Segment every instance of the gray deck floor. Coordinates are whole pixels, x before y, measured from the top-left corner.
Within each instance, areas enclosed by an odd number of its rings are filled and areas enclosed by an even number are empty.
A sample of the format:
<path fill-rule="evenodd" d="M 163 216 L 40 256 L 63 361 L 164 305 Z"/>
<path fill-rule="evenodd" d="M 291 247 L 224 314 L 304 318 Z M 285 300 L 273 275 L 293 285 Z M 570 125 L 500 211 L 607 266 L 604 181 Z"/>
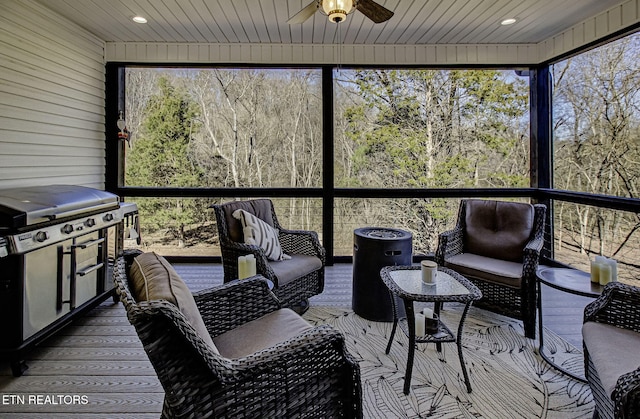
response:
<path fill-rule="evenodd" d="M 22 377 L 14 378 L 7 363 L 0 364 L 0 417 L 5 418 L 141 418 L 158 418 L 161 410 L 163 391 L 132 326 L 128 322 L 123 306 L 109 299 L 82 318 L 75 321 L 29 354 L 27 360 L 29 368 Z M 568 295 L 549 288 L 543 290 L 544 325 L 558 333 L 576 346 L 581 349 L 580 329 L 583 306 L 592 299 Z M 325 292 L 311 299 L 312 304 L 351 308 L 352 264 L 337 264 L 327 268 Z M 182 264 L 175 267 L 190 288 L 195 291 L 222 283 L 222 265 Z"/>

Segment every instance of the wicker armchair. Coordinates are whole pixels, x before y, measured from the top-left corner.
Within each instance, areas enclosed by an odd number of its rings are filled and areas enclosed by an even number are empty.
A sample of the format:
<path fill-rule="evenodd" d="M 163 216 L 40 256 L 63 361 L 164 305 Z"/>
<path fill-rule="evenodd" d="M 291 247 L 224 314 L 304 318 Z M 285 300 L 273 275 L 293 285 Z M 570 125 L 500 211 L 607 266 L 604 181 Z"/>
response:
<path fill-rule="evenodd" d="M 188 314 L 184 297 L 180 305 L 160 298 L 147 301 L 139 296 L 135 270 L 140 263 L 133 253 L 117 259 L 114 274 L 116 290 L 139 337 L 165 391 L 162 418 L 219 418 L 286 418 L 290 417 L 349 418 L 362 416 L 359 366 L 347 351 L 341 333 L 327 325 L 313 327 L 291 310 L 285 309 L 269 290 L 264 277 L 256 276 L 192 294 L 178 277 L 182 291 L 172 283 L 169 297 L 187 294 L 195 304 L 213 344 Z M 153 273 L 172 271 L 174 283 L 178 274 L 165 262 L 144 273 L 144 291 L 161 288 Z M 257 345 L 283 334 L 294 335 L 271 346 L 255 349 Z M 249 353 L 236 357 L 226 356 L 229 351 Z"/>
<path fill-rule="evenodd" d="M 640 345 L 640 288 L 616 282 L 606 285 L 602 294 L 595 300 L 586 306 L 584 311 L 583 342 L 586 378 L 590 386 L 595 404 L 594 418 L 640 418 L 640 354 L 637 349 Z"/>
<path fill-rule="evenodd" d="M 462 200 L 459 209 L 457 224 L 454 229 L 440 234 L 436 255 L 436 262 L 463 275 L 473 282 L 482 292 L 483 298 L 476 302 L 476 306 L 514 318 L 522 320 L 526 337 L 534 340 L 536 332 L 536 273 L 543 244 L 543 236 L 546 208 L 543 204 L 532 205 L 524 203 L 483 200 Z"/>
<path fill-rule="evenodd" d="M 224 272 L 224 281 L 228 282 L 238 278 L 237 260 L 239 256 L 253 254 L 256 259 L 257 273 L 272 281 L 274 285 L 274 292 L 286 307 L 294 308 L 299 313 L 305 311 L 308 306 L 308 298 L 321 293 L 324 288 L 325 251 L 319 241 L 317 233 L 313 231 L 291 230 L 283 229 L 279 224 L 272 201 L 268 199 L 257 199 L 255 200 L 235 201 L 213 206 L 216 215 Z M 233 217 L 233 212 L 239 209 L 247 211 L 277 230 L 280 244 L 284 253 L 291 256 L 291 260 L 274 261 L 268 259 L 264 251 L 260 246 L 244 244 L 241 222 Z"/>

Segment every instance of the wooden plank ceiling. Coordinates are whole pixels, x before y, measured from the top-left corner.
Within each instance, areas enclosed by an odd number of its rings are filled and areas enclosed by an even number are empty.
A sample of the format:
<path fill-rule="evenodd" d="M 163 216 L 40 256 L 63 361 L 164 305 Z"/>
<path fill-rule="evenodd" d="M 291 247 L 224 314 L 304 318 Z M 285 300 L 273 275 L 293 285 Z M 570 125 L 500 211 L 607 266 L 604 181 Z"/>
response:
<path fill-rule="evenodd" d="M 357 11 L 353 13 L 338 27 L 319 12 L 302 24 L 288 25 L 287 19 L 309 4 L 310 0 L 35 0 L 83 27 L 106 42 L 134 42 L 254 44 L 333 44 L 340 35 L 344 44 L 391 45 L 481 44 L 537 44 L 589 18 L 624 2 L 620 0 L 381 0 L 378 2 L 395 13 L 389 21 L 376 25 Z M 138 14 L 148 19 L 147 24 L 135 24 L 131 19 Z M 517 18 L 517 23 L 504 27 L 499 23 L 506 18 Z"/>

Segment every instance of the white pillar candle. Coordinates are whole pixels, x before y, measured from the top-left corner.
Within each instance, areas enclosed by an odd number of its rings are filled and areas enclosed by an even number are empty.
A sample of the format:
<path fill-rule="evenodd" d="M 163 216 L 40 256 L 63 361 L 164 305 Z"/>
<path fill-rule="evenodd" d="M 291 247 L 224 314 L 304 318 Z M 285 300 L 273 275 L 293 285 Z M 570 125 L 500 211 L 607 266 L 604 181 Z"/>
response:
<path fill-rule="evenodd" d="M 246 273 L 247 263 L 246 258 L 245 256 L 242 256 L 238 257 L 238 277 L 239 279 L 243 279 L 247 277 Z"/>
<path fill-rule="evenodd" d="M 415 314 L 415 334 L 418 336 L 424 336 L 425 334 L 425 317 L 422 313 L 418 312 L 416 313 Z"/>
<path fill-rule="evenodd" d="M 425 307 L 423 310 L 423 314 L 426 318 L 433 319 L 433 310 Z"/>
<path fill-rule="evenodd" d="M 600 263 L 594 260 L 590 262 L 590 266 L 591 282 L 595 283 L 599 283 L 600 267 Z"/>
<path fill-rule="evenodd" d="M 605 285 L 610 282 L 611 282 L 612 276 L 611 266 L 609 264 L 605 263 L 601 263 L 600 265 L 599 263 L 599 281 L 600 285 Z"/>
<path fill-rule="evenodd" d="M 245 257 L 246 262 L 246 276 L 248 277 L 255 276 L 257 272 L 255 255 L 251 254 L 250 254 Z"/>

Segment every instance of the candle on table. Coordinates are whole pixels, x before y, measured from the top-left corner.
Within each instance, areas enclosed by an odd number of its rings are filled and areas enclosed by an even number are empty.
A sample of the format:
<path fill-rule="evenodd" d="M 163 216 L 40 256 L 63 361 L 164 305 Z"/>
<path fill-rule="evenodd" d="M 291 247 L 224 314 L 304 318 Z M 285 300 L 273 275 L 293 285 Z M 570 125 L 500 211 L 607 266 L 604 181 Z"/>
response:
<path fill-rule="evenodd" d="M 432 261 L 426 260 L 421 261 L 421 265 L 422 281 L 429 284 L 434 283 L 436 279 L 437 271 L 437 263 Z"/>
<path fill-rule="evenodd" d="M 596 256 L 595 257 L 595 261 L 598 263 L 605 263 L 607 262 L 607 258 L 603 256 L 599 255 L 598 255 Z"/>
<path fill-rule="evenodd" d="M 245 265 L 246 263 L 245 269 L 246 277 L 248 277 L 255 276 L 257 272 L 255 255 L 251 254 L 245 256 Z"/>
<path fill-rule="evenodd" d="M 423 313 L 417 312 L 415 315 L 415 334 L 418 336 L 424 336 L 425 334 L 425 317 Z"/>
<path fill-rule="evenodd" d="M 246 258 L 245 256 L 239 256 L 238 259 L 238 277 L 239 279 L 243 279 L 247 277 L 246 274 L 247 263 Z"/>
<path fill-rule="evenodd" d="M 602 286 L 609 282 L 613 282 L 617 281 L 617 261 L 613 259 L 602 256 L 596 256 L 594 261 L 591 262 L 591 281 L 595 283 L 600 283 Z M 603 279 L 603 273 L 605 276 Z"/>
<path fill-rule="evenodd" d="M 611 269 L 611 282 L 616 282 L 617 280 L 617 261 L 613 259 L 607 257 L 606 262 L 610 267 Z"/>
<path fill-rule="evenodd" d="M 429 308 L 424 308 L 423 310 L 423 314 L 425 318 L 433 319 L 433 310 Z"/>
<path fill-rule="evenodd" d="M 610 282 L 611 282 L 612 278 L 612 272 L 611 267 L 609 264 L 605 264 L 601 263 L 599 267 L 599 281 L 600 285 L 605 285 Z"/>
<path fill-rule="evenodd" d="M 591 282 L 595 283 L 599 283 L 600 267 L 600 263 L 594 260 L 590 262 L 590 266 Z"/>

